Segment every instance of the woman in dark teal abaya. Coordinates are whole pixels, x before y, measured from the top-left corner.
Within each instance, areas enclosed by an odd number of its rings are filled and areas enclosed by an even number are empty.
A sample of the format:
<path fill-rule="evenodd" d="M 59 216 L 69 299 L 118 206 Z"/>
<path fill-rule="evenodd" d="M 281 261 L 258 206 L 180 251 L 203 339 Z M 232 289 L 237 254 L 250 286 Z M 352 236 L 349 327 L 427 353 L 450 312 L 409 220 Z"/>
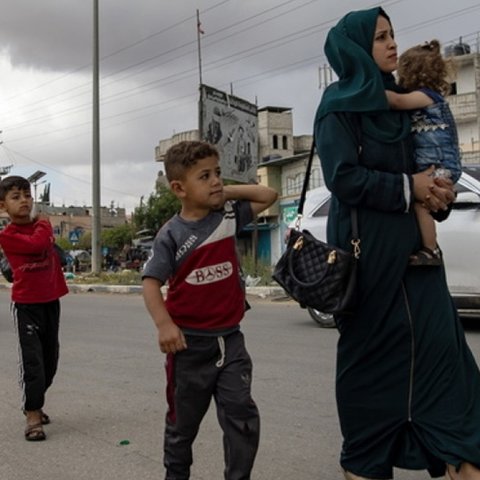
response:
<path fill-rule="evenodd" d="M 452 480 L 480 480 L 480 373 L 466 341 L 458 316 L 447 288 L 443 266 L 409 266 L 409 257 L 420 247 L 421 239 L 413 208 L 414 200 L 421 201 L 440 221 L 453 197 L 452 187 L 444 182 L 434 183 L 428 171 L 414 174 L 410 123 L 406 113 L 389 110 L 384 89 L 396 89 L 392 72 L 396 69 L 397 49 L 389 18 L 380 7 L 347 14 L 329 33 L 325 47 L 326 54 L 339 79 L 327 88 L 318 109 L 315 122 L 315 138 L 327 186 L 333 192 L 327 232 L 329 242 L 345 249 L 350 249 L 351 231 L 350 208 L 357 207 L 361 245 L 358 284 L 358 306 L 354 315 L 336 315 L 336 321 L 340 334 L 337 355 L 336 395 L 343 440 L 341 463 L 347 479 L 393 479 L 393 467 L 417 470 L 427 469 L 432 477 L 442 477 L 447 474 Z"/>

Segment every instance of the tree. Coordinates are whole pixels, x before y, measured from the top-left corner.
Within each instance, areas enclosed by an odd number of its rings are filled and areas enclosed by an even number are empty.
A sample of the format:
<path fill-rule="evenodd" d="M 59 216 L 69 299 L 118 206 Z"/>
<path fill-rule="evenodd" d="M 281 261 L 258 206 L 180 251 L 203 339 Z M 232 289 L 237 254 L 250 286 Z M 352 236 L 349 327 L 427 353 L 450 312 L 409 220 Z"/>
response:
<path fill-rule="evenodd" d="M 134 225 L 126 224 L 111 228 L 101 230 L 101 243 L 102 247 L 107 247 L 113 250 L 121 250 L 126 245 L 131 245 L 135 230 Z M 91 243 L 92 239 L 91 232 L 87 231 L 81 235 L 78 243 L 72 249 L 91 250 Z M 69 242 L 65 240 L 68 247 Z"/>
<path fill-rule="evenodd" d="M 72 250 L 73 248 L 72 244 L 71 243 L 67 238 L 59 237 L 54 241 L 60 246 L 60 247 L 66 251 Z"/>
<path fill-rule="evenodd" d="M 47 183 L 43 191 L 40 195 L 39 203 L 46 205 L 50 205 L 50 183 Z"/>
<path fill-rule="evenodd" d="M 131 245 L 134 234 L 134 228 L 131 224 L 126 224 L 111 228 L 102 230 L 101 235 L 101 242 L 102 246 L 107 247 L 114 250 L 120 250 L 126 245 Z"/>
<path fill-rule="evenodd" d="M 167 186 L 160 185 L 155 193 L 152 193 L 145 204 L 141 203 L 139 207 L 135 208 L 134 213 L 134 221 L 135 225 L 138 230 L 144 229 L 148 229 L 156 233 L 164 223 L 168 220 L 176 213 L 180 211 L 181 206 L 180 202 Z"/>
<path fill-rule="evenodd" d="M 84 250 L 91 250 L 92 238 L 92 234 L 90 231 L 86 231 L 81 235 L 77 244 L 76 246 L 75 244 L 75 249 Z"/>

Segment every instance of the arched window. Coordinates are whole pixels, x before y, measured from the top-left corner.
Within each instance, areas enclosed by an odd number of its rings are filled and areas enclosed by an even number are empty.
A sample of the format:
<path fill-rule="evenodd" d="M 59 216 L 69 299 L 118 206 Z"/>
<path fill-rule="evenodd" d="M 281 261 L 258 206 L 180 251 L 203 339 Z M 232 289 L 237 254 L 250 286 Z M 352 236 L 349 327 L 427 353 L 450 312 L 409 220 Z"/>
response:
<path fill-rule="evenodd" d="M 289 149 L 288 148 L 288 139 L 286 135 L 283 135 L 282 138 L 282 148 L 285 150 Z"/>

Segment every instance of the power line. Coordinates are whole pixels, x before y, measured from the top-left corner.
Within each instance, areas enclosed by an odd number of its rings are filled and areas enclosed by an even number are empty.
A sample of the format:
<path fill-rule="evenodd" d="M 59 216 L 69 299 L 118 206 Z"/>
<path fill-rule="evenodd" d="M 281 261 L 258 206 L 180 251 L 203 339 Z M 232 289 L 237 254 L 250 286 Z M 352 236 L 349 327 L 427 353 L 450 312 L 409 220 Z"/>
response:
<path fill-rule="evenodd" d="M 480 8 L 479 5 L 456 11 L 452 14 L 446 14 L 415 25 L 398 30 L 398 32 L 406 32 L 413 31 L 422 27 L 443 21 L 445 19 L 456 17 Z M 269 74 L 268 76 L 272 76 L 275 72 L 279 73 L 287 71 L 297 65 L 305 62 L 314 61 L 315 57 L 310 57 L 302 61 L 290 63 L 281 67 L 277 67 L 269 70 L 251 75 L 240 79 L 234 80 L 235 83 L 240 82 L 248 82 L 248 80 L 260 77 Z M 224 58 L 213 61 L 210 65 L 212 69 L 217 68 L 221 68 L 235 61 L 241 60 L 260 53 L 255 52 L 255 47 L 250 49 L 246 49 L 235 54 L 237 57 Z M 160 80 L 164 82 L 168 79 L 168 82 L 177 81 L 181 78 L 187 78 L 192 69 L 190 69 L 179 73 L 171 75 Z M 149 105 L 145 107 L 140 107 L 113 115 L 109 118 L 119 117 L 153 108 L 155 107 L 155 105 Z M 321 22 L 323 23 L 290 34 L 291 37 L 298 36 L 303 32 L 306 36 L 313 33 L 317 33 L 313 29 L 329 23 L 327 22 Z M 270 46 L 275 44 L 275 39 L 258 45 L 257 48 L 264 46 L 264 48 L 261 53 L 283 45 L 290 42 L 276 44 L 275 47 Z M 61 129 L 53 130 L 52 133 L 63 131 L 84 126 L 90 123 L 86 122 L 75 126 L 66 127 Z M 208 45 L 213 45 L 223 40 L 239 33 L 238 31 L 218 40 L 210 42 Z M 121 99 L 127 98 L 127 95 L 121 95 L 126 92 L 121 92 L 108 97 L 112 102 L 114 97 L 121 97 Z M 154 82 L 149 82 L 140 86 L 140 88 L 149 86 L 154 84 Z M 157 106 L 161 106 L 173 100 L 169 100 L 165 102 L 158 102 Z M 390 2 L 390 5 L 398 2 L 401 0 Z M 188 95 L 188 97 L 192 97 L 196 95 L 196 93 Z M 116 125 L 126 123 L 131 120 L 127 120 Z M 75 110 L 81 109 L 81 106 L 76 106 Z M 255 26 L 266 22 L 261 22 L 256 24 Z M 160 111 L 165 111 L 173 107 L 171 107 Z M 36 136 L 45 136 L 45 133 Z M 292 41 L 298 40 L 298 38 L 294 38 Z M 32 138 L 30 137 L 23 137 L 23 139 L 28 138 Z M 135 117 L 137 118 L 141 118 L 145 116 Z M 174 100 L 176 100 L 183 97 L 179 97 Z M 224 27 L 223 31 L 228 27 Z M 243 58 L 239 56 L 243 54 Z M 249 27 L 254 29 L 254 26 Z M 150 112 L 147 116 L 151 115 Z M 332 23 L 335 20 L 331 20 Z M 319 60 L 322 57 L 318 57 Z M 273 17 L 277 18 L 278 16 Z"/>
<path fill-rule="evenodd" d="M 102 57 L 101 60 L 105 60 L 134 47 L 149 40 L 185 23 L 196 17 L 192 15 L 148 36 L 143 38 Z M 85 69 L 91 66 L 91 63 L 88 63 L 71 70 L 52 80 L 40 84 L 28 90 L 3 99 L 4 103 L 19 96 L 34 92 L 43 87 L 48 85 L 49 86 L 54 83 Z M 204 12 L 208 12 L 217 8 L 229 2 L 231 0 L 222 0 L 216 4 L 201 11 Z"/>
<path fill-rule="evenodd" d="M 291 42 L 304 38 L 308 35 L 299 35 L 309 30 L 313 34 L 320 30 L 322 26 L 327 26 L 336 20 L 330 20 L 321 23 L 293 33 L 285 37 L 257 45 L 248 50 L 237 53 L 229 56 L 232 58 L 248 51 L 254 51 L 253 55 L 257 55 L 268 49 L 258 50 L 265 45 L 271 45 L 271 48 L 277 48 L 289 42 L 284 39 L 297 36 L 297 38 L 292 38 Z M 170 77 L 153 81 L 140 85 L 132 92 L 131 89 L 115 93 L 102 99 L 102 105 L 116 98 L 124 99 L 137 94 L 143 93 L 165 83 L 162 82 Z M 214 44 L 258 26 L 288 13 L 295 9 L 301 8 L 318 0 L 310 0 L 302 5 L 293 9 L 288 10 L 268 19 L 219 39 L 213 42 L 207 43 L 206 47 Z M 260 17 L 266 13 L 293 2 L 295 0 L 288 0 L 280 5 L 270 8 L 216 31 L 211 35 L 216 35 L 221 32 L 248 21 L 254 18 Z M 193 41 L 186 43 L 143 61 L 120 70 L 120 72 L 133 68 L 140 64 L 166 54 L 194 43 Z M 45 115 L 12 125 L 9 129 L 19 128 L 23 125 L 31 125 L 33 123 L 40 122 L 46 118 L 51 118 L 53 115 Z M 77 112 L 89 107 L 88 102 L 74 107 L 69 107 L 53 116 Z M 431 24 L 440 21 L 444 18 L 453 16 L 449 14 L 432 19 L 426 22 L 422 22 L 416 26 L 409 27 L 399 31 L 418 28 L 422 25 Z M 480 8 L 478 5 L 457 11 L 456 16 L 463 14 L 474 9 Z M 173 27 L 170 26 L 146 38 L 132 44 L 132 46 L 142 42 L 149 38 L 166 31 Z M 189 70 L 172 75 L 185 77 Z M 395 0 L 390 2 L 384 4 L 390 6 L 402 0 Z M 229 60 L 223 63 L 219 66 L 224 66 L 234 62 Z M 174 26 L 179 25 L 187 20 L 182 20 L 181 22 L 177 22 Z M 249 57 L 251 55 L 243 55 L 240 59 Z M 125 47 L 117 51 L 122 51 L 130 47 Z M 220 59 L 215 61 L 219 63 L 224 59 Z M 214 7 L 218 6 L 226 2 L 221 2 Z M 63 101 L 71 101 L 71 97 Z M 177 58 L 168 61 L 178 60 L 178 56 Z M 186 54 L 192 54 L 191 51 Z M 137 71 L 132 74 L 137 74 Z"/>
<path fill-rule="evenodd" d="M 192 40 L 165 51 L 153 56 L 130 65 L 108 75 L 102 77 L 102 81 L 114 75 L 133 69 L 169 54 L 177 51 L 189 46 L 194 46 L 196 42 Z M 102 57 L 102 61 L 106 59 L 146 41 L 179 26 L 196 17 L 190 16 L 151 35 L 120 49 L 109 55 Z M 214 35 L 250 20 L 271 11 L 298 0 L 288 0 L 278 6 L 267 9 L 257 14 L 242 20 L 236 22 L 215 32 L 205 35 L 208 37 Z M 38 104 L 42 104 L 52 99 L 83 87 L 90 87 L 90 83 L 83 84 L 69 89 L 33 103 L 33 105 Z M 210 11 L 217 7 L 226 3 L 230 0 L 225 0 L 203 11 L 203 13 Z M 121 80 L 142 72 L 137 70 L 131 74 L 122 78 Z M 71 73 L 79 71 L 90 65 L 87 65 L 76 69 Z M 299 6 L 301 7 L 319 0 L 309 0 L 306 4 Z M 43 106 L 28 110 L 23 113 L 27 113 L 43 107 Z M 51 83 L 46 82 L 40 86 L 50 85 Z M 285 15 L 293 10 L 290 10 L 280 15 Z M 178 56 L 169 61 L 178 60 Z M 70 74 L 66 74 L 59 78 L 63 78 Z M 68 101 L 73 97 L 70 97 L 64 101 Z M 149 68 L 154 68 L 159 65 L 155 65 Z M 35 91 L 38 87 L 29 91 Z M 255 25 L 248 28 L 253 28 L 257 25 Z M 191 55 L 191 51 L 186 53 Z M 81 93 L 74 96 L 83 95 Z M 10 113 L 13 109 L 5 113 Z M 28 106 L 32 106 L 31 102 Z M 228 36 L 224 38 L 230 38 Z M 118 80 L 114 80 L 112 83 Z M 28 123 L 26 121 L 22 123 Z M 222 41 L 223 39 L 218 40 Z"/>
<path fill-rule="evenodd" d="M 5 147 L 5 149 L 9 151 L 11 155 L 16 155 L 17 157 L 21 157 L 36 165 L 38 165 L 55 173 L 62 176 L 83 184 L 92 185 L 92 181 L 76 176 L 70 175 L 64 172 L 44 163 L 38 161 L 22 153 L 12 149 Z M 134 196 L 134 195 L 108 187 L 102 184 L 102 188 L 111 192 L 123 195 Z"/>

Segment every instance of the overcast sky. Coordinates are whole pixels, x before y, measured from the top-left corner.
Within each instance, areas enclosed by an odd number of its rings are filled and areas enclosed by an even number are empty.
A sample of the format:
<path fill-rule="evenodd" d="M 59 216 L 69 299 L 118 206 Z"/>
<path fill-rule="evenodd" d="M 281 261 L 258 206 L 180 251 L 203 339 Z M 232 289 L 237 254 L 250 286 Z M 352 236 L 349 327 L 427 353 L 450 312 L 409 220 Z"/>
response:
<path fill-rule="evenodd" d="M 101 139 L 101 205 L 113 203 L 130 211 L 151 194 L 160 165 L 154 161 L 154 149 L 159 140 L 181 131 L 197 128 L 197 110 L 199 77 L 196 20 L 196 8 L 200 11 L 202 29 L 201 44 L 203 82 L 207 85 L 233 93 L 261 106 L 292 107 L 295 135 L 311 133 L 313 116 L 321 94 L 319 87 L 319 69 L 326 61 L 323 50 L 326 31 L 348 11 L 379 5 L 362 0 L 99 0 L 100 11 Z M 91 205 L 92 124 L 92 50 L 93 0 L 3 0 L 0 21 L 0 140 L 0 166 L 14 165 L 10 173 L 27 176 L 38 170 L 46 171 L 54 205 Z M 390 16 L 395 28 L 400 52 L 411 45 L 435 38 L 446 44 L 463 37 L 463 41 L 475 46 L 480 29 L 480 5 L 478 0 L 387 0 L 381 3 Z M 45 185 L 38 185 L 39 194 Z"/>

